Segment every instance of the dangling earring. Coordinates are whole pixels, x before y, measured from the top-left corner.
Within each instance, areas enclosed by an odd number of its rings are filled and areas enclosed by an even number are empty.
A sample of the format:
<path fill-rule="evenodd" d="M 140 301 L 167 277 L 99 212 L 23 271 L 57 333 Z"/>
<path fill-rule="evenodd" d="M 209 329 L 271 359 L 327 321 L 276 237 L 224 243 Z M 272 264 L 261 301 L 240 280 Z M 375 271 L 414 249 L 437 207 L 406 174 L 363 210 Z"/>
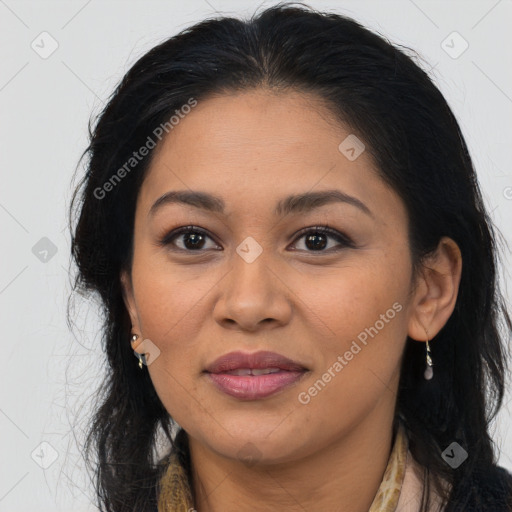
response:
<path fill-rule="evenodd" d="M 433 376 L 433 363 L 432 359 L 431 354 L 428 337 L 428 333 L 426 329 L 425 330 L 427 336 L 426 343 L 426 368 L 424 372 L 424 378 L 427 380 L 431 380 Z"/>
<path fill-rule="evenodd" d="M 142 369 L 143 369 L 143 358 L 141 354 L 139 354 L 135 349 L 134 352 L 139 361 L 139 368 Z M 131 338 L 131 342 L 132 344 L 137 341 L 137 340 L 140 336 L 137 334 L 133 334 Z"/>

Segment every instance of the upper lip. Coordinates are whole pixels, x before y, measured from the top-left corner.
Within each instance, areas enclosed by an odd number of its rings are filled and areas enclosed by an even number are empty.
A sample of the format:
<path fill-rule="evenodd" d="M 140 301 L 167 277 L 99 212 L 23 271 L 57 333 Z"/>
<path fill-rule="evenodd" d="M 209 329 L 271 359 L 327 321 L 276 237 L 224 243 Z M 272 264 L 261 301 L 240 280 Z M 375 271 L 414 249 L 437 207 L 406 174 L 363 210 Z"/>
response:
<path fill-rule="evenodd" d="M 219 357 L 204 370 L 209 373 L 221 373 L 242 368 L 257 369 L 274 368 L 278 368 L 289 371 L 303 371 L 307 369 L 299 363 L 274 352 L 266 351 L 261 351 L 253 353 L 246 353 L 238 351 L 239 352 L 231 352 Z"/>

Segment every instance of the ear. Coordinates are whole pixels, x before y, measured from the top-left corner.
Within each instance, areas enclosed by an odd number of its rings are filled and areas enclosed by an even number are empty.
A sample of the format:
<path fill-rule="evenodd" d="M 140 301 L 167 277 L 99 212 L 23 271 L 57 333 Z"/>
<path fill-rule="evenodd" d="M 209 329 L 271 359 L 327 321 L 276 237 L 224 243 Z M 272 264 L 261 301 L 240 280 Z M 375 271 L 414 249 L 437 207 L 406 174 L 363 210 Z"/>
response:
<path fill-rule="evenodd" d="M 131 342 L 134 349 L 142 342 L 142 338 L 136 306 L 130 272 L 123 269 L 120 274 L 121 287 L 122 289 L 124 303 L 129 314 L 132 326 L 132 331 L 140 336 L 136 343 Z"/>
<path fill-rule="evenodd" d="M 459 247 L 451 238 L 443 237 L 439 242 L 436 251 L 425 260 L 416 282 L 409 321 L 408 334 L 412 339 L 423 341 L 434 338 L 446 323 L 454 310 L 458 294 L 462 268 L 462 259 Z"/>

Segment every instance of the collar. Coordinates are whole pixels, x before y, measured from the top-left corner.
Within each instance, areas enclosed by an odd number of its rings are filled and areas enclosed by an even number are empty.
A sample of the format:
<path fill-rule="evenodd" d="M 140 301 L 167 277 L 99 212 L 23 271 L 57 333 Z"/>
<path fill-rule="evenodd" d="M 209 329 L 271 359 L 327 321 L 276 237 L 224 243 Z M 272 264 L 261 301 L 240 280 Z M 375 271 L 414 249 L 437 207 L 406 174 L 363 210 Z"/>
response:
<path fill-rule="evenodd" d="M 408 451 L 408 440 L 405 429 L 399 420 L 392 450 L 380 486 L 370 507 L 368 512 L 396 512 L 406 470 L 406 466 Z"/>

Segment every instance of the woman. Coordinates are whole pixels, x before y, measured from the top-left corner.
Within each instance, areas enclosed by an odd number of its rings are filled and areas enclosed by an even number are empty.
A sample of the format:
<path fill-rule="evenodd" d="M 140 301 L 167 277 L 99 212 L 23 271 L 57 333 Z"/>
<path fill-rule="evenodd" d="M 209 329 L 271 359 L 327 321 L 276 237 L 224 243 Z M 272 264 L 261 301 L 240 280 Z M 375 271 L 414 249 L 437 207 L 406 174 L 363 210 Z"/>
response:
<path fill-rule="evenodd" d="M 497 465 L 488 425 L 503 401 L 506 352 L 498 326 L 512 327 L 497 284 L 495 237 L 461 130 L 441 93 L 409 56 L 349 18 L 282 4 L 268 9 L 247 22 L 229 18 L 205 21 L 154 47 L 127 72 L 91 132 L 87 172 L 75 194 L 73 210 L 78 210 L 72 249 L 79 271 L 77 286 L 99 293 L 105 310 L 104 341 L 110 368 L 85 451 L 96 454 L 98 499 L 101 510 L 114 511 L 383 511 L 511 511 L 512 476 Z"/>

